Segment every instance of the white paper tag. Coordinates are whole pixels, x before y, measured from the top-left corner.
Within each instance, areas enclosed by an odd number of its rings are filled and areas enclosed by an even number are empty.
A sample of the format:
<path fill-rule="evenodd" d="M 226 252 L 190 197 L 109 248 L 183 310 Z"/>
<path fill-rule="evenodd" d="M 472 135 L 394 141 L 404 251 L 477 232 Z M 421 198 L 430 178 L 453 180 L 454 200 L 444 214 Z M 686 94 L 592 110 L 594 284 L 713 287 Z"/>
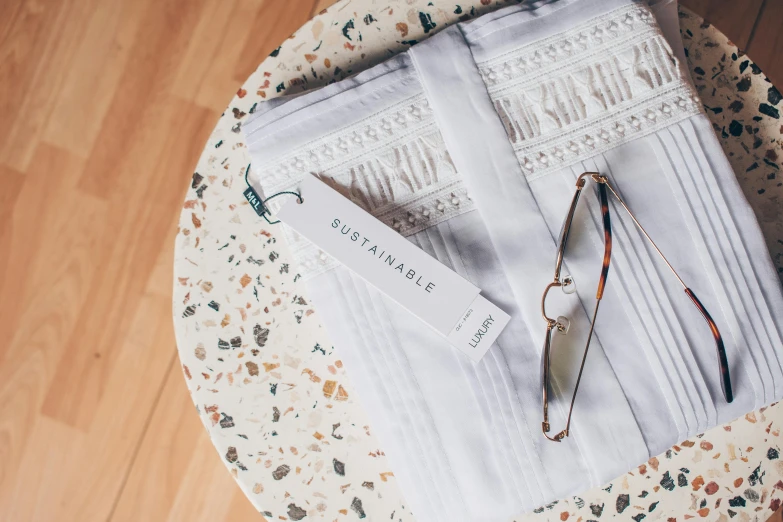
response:
<path fill-rule="evenodd" d="M 460 318 L 447 337 L 451 344 L 459 349 L 477 362 L 481 359 L 510 320 L 510 316 L 479 294 Z"/>
<path fill-rule="evenodd" d="M 447 338 L 457 348 L 476 362 L 481 358 L 508 322 L 510 316 L 479 295 L 480 290 L 314 176 L 306 176 L 298 187 L 303 203 L 292 197 L 276 214 L 276 218 L 288 225 L 382 292 L 386 294 Z"/>

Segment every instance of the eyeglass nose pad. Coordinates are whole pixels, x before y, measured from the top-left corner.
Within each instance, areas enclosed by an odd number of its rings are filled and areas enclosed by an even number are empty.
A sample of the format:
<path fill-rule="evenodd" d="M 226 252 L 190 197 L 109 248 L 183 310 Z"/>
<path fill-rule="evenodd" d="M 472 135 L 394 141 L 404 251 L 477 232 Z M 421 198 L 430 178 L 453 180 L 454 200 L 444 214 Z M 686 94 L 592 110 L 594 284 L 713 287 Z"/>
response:
<path fill-rule="evenodd" d="M 559 316 L 556 321 L 556 328 L 559 333 L 565 335 L 568 331 L 570 327 L 570 321 L 567 317 L 563 316 Z"/>
<path fill-rule="evenodd" d="M 574 280 L 572 276 L 568 275 L 562 278 L 562 282 L 561 289 L 565 294 L 573 294 L 576 290 L 576 285 Z"/>

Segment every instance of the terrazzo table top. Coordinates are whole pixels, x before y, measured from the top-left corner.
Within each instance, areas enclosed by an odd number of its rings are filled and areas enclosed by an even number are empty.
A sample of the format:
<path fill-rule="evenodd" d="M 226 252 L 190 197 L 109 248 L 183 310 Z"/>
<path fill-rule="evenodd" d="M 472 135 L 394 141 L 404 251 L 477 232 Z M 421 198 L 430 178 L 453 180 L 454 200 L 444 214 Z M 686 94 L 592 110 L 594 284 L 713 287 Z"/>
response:
<path fill-rule="evenodd" d="M 205 146 L 183 206 L 175 248 L 174 312 L 177 341 L 184 376 L 199 414 L 229 472 L 260 513 L 259 520 L 414 520 L 341 362 L 339 348 L 332 345 L 310 301 L 279 230 L 258 218 L 242 197 L 245 170 L 250 160 L 239 128 L 260 101 L 320 86 L 374 65 L 452 23 L 475 17 L 508 4 L 489 0 L 450 1 L 406 0 L 342 0 L 310 21 L 271 54 L 237 92 Z M 772 405 L 682 443 L 606 485 L 551 504 L 513 520 L 598 520 L 615 517 L 627 520 L 766 520 L 783 498 L 783 462 L 780 458 L 783 405 Z M 783 275 L 783 175 L 780 171 L 782 125 L 780 95 L 756 65 L 711 25 L 681 9 L 681 30 L 692 74 L 714 128 L 759 219 L 778 271 Z"/>

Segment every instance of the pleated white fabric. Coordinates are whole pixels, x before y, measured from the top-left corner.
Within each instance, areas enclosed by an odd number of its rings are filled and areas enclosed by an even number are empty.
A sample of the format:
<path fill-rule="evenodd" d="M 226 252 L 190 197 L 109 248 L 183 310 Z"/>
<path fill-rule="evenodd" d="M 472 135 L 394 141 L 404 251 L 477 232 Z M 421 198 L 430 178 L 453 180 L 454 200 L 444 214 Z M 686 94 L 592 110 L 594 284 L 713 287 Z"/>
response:
<path fill-rule="evenodd" d="M 783 294 L 758 226 L 682 68 L 675 4 L 609 0 L 554 0 L 514 6 L 447 29 L 405 53 L 355 77 L 307 94 L 264 104 L 244 130 L 253 160 L 252 183 L 267 194 L 295 188 L 304 175 L 314 172 L 423 250 L 482 289 L 482 294 L 511 315 L 511 322 L 478 365 L 451 347 L 446 340 L 291 230 L 285 231 L 316 306 L 343 360 L 417 519 L 424 521 L 500 521 L 553 500 L 606 482 L 683 439 L 782 397 Z M 714 341 L 702 318 L 622 208 L 611 200 L 614 245 L 608 283 L 575 409 L 571 437 L 556 445 L 541 435 L 540 359 L 546 325 L 540 315 L 540 295 L 552 276 L 558 233 L 580 173 L 587 170 L 605 173 L 689 286 L 696 292 L 723 331 L 736 399 L 729 405 L 722 398 Z M 570 335 L 558 337 L 554 365 L 555 402 L 549 413 L 556 431 L 564 422 L 593 308 L 603 244 L 600 206 L 590 190 L 578 210 L 564 265 L 578 287 L 575 294 L 553 293 L 546 306 L 571 319 Z"/>

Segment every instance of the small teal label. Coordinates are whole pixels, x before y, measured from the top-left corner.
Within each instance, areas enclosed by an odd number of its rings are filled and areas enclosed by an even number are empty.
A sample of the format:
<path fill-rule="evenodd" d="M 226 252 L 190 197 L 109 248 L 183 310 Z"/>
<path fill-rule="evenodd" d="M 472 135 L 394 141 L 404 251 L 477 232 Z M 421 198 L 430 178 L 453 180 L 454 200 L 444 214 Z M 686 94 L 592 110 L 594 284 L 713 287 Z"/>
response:
<path fill-rule="evenodd" d="M 250 186 L 243 193 L 245 197 L 258 216 L 262 216 L 267 212 L 263 204 L 262 200 L 256 191 Z"/>

